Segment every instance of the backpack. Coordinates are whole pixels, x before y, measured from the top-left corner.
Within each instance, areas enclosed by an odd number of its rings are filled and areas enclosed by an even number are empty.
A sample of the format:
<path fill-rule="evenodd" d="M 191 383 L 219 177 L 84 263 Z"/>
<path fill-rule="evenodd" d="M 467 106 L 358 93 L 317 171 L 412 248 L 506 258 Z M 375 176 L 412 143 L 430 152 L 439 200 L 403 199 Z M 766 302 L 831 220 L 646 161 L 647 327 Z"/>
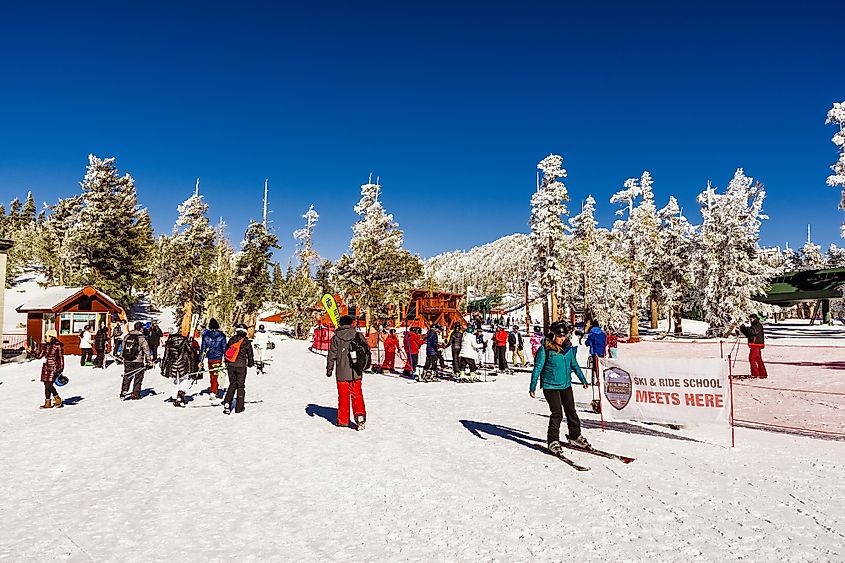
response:
<path fill-rule="evenodd" d="M 348 353 L 350 366 L 354 372 L 360 376 L 369 365 L 371 360 L 371 355 L 369 347 L 357 331 L 355 337 L 350 341 Z"/>
<path fill-rule="evenodd" d="M 131 334 L 126 337 L 122 351 L 122 358 L 124 362 L 131 362 L 137 359 L 141 351 L 140 340 L 140 335 L 135 334 Z"/>
<path fill-rule="evenodd" d="M 235 342 L 227 348 L 224 354 L 225 360 L 228 362 L 232 362 L 236 361 L 240 351 L 241 345 L 245 340 L 245 338 L 241 338 Z"/>

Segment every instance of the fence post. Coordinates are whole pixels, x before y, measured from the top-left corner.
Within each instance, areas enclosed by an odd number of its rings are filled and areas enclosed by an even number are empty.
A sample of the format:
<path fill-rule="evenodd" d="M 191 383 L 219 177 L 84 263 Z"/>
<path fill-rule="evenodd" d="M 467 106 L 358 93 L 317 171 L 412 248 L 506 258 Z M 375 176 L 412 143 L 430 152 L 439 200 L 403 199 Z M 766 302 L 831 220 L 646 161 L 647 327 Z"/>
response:
<path fill-rule="evenodd" d="M 729 355 L 728 358 L 729 383 L 731 406 L 730 415 L 731 437 L 732 444 L 732 448 L 735 447 L 735 441 L 734 418 L 734 408 L 733 385 L 732 371 L 731 360 L 731 355 Z"/>

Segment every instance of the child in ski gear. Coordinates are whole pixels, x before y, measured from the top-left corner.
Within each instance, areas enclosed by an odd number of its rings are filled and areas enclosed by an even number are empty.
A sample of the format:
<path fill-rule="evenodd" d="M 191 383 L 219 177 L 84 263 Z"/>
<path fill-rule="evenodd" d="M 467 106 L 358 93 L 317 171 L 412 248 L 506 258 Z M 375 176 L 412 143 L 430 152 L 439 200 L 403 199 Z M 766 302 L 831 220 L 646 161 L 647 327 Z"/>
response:
<path fill-rule="evenodd" d="M 158 362 L 158 349 L 161 343 L 161 340 L 163 336 L 163 332 L 159 326 L 157 320 L 153 320 L 151 324 L 147 338 L 148 343 L 153 363 Z"/>
<path fill-rule="evenodd" d="M 236 356 L 232 359 L 225 353 L 229 382 L 229 386 L 223 400 L 224 413 L 229 414 L 232 410 L 232 401 L 237 392 L 237 401 L 234 409 L 237 414 L 243 412 L 245 399 L 245 380 L 247 373 L 247 369 L 254 366 L 254 360 L 252 344 L 247 337 L 247 326 L 241 323 L 236 325 L 236 334 L 230 338 L 227 344 L 227 352 L 237 345 L 238 349 Z"/>
<path fill-rule="evenodd" d="M 532 359 L 535 358 L 537 351 L 540 347 L 542 345 L 543 337 L 542 331 L 540 326 L 533 326 L 533 333 L 530 340 L 531 349 L 531 353 Z"/>
<path fill-rule="evenodd" d="M 41 349 L 38 358 L 44 358 L 44 362 L 42 366 L 40 378 L 44 385 L 45 402 L 40 408 L 45 409 L 62 406 L 62 401 L 58 394 L 54 384 L 55 378 L 64 371 L 64 355 L 63 344 L 58 340 L 56 331 L 51 329 L 46 331 Z"/>
<path fill-rule="evenodd" d="M 452 331 L 447 340 L 446 346 L 450 348 L 453 367 L 453 372 L 456 376 L 461 370 L 461 361 L 460 359 L 462 347 L 462 341 L 464 334 L 460 323 L 454 323 Z"/>
<path fill-rule="evenodd" d="M 607 335 L 607 345 L 608 355 L 612 358 L 617 358 L 618 337 L 614 331 L 610 330 Z"/>
<path fill-rule="evenodd" d="M 494 359 L 499 372 L 505 372 L 508 368 L 506 353 L 506 348 L 508 341 L 508 333 L 501 324 L 499 324 L 494 334 L 494 344 L 493 348 L 494 352 Z"/>
<path fill-rule="evenodd" d="M 223 357 L 227 347 L 227 340 L 220 328 L 219 323 L 216 319 L 211 318 L 208 324 L 208 328 L 203 332 L 201 342 L 200 357 L 205 357 L 208 361 L 208 369 L 210 376 L 209 398 L 217 398 L 219 391 L 219 378 L 225 378 L 225 374 L 221 368 Z"/>
<path fill-rule="evenodd" d="M 483 344 L 478 343 L 473 333 L 475 329 L 469 326 L 461 341 L 461 346 L 460 350 L 457 354 L 460 360 L 460 367 L 461 371 L 469 369 L 470 376 L 475 376 L 478 369 L 476 362 L 478 357 L 479 351 L 483 349 Z"/>
<path fill-rule="evenodd" d="M 747 327 L 744 323 L 740 325 L 739 330 L 748 339 L 749 355 L 749 360 L 751 372 L 751 377 L 764 379 L 767 378 L 767 371 L 762 358 L 761 352 L 765 345 L 765 340 L 764 329 L 756 313 L 752 313 L 749 318 L 751 324 Z"/>
<path fill-rule="evenodd" d="M 96 352 L 96 356 L 93 363 L 95 368 L 104 368 L 105 356 L 105 352 L 109 337 L 108 336 L 108 332 L 107 325 L 101 325 L 94 338 L 94 348 Z"/>
<path fill-rule="evenodd" d="M 572 446 L 589 449 L 590 445 L 581 434 L 580 421 L 577 414 L 573 392 L 571 373 L 575 373 L 585 389 L 589 387 L 588 383 L 577 362 L 577 348 L 572 346 L 570 338 L 572 330 L 568 323 L 559 321 L 552 324 L 542 346 L 538 349 L 529 389 L 529 395 L 534 399 L 538 380 L 551 412 L 547 433 L 547 444 L 552 453 L 559 454 L 562 448 L 560 441 L 560 426 L 565 412 L 568 430 L 567 439 Z"/>
<path fill-rule="evenodd" d="M 327 356 L 326 373 L 327 378 L 335 375 L 338 394 L 338 418 L 337 423 L 339 427 L 348 427 L 350 420 L 350 400 L 352 407 L 352 414 L 359 430 L 363 429 L 366 419 L 366 411 L 362 388 L 362 372 L 357 371 L 353 365 L 351 353 L 353 340 L 368 348 L 366 342 L 357 332 L 353 326 L 352 317 L 345 315 L 339 318 L 339 325 L 332 338 Z"/>
<path fill-rule="evenodd" d="M 399 346 L 398 338 L 395 329 L 390 329 L 388 336 L 384 339 L 385 356 L 381 368 L 384 370 L 394 371 L 396 352 Z"/>
<path fill-rule="evenodd" d="M 153 366 L 148 344 L 142 333 L 143 323 L 135 322 L 133 330 L 129 332 L 123 340 L 122 353 L 124 372 L 120 398 L 125 398 L 129 396 L 134 400 L 139 400 L 141 396 L 141 391 L 145 370 Z M 130 382 L 134 385 L 130 396 L 129 392 Z"/>
<path fill-rule="evenodd" d="M 605 356 L 607 339 L 606 335 L 601 328 L 599 324 L 595 322 L 589 332 L 586 339 L 586 345 L 589 349 L 592 370 L 593 382 L 597 381 L 599 376 L 599 358 Z"/>
<path fill-rule="evenodd" d="M 93 336 L 90 325 L 86 325 L 80 335 L 80 350 L 81 354 L 80 361 L 80 366 L 92 365 L 93 351 Z"/>
<path fill-rule="evenodd" d="M 185 405 L 185 396 L 193 380 L 197 379 L 194 368 L 193 355 L 189 338 L 182 335 L 175 328 L 171 328 L 170 332 L 161 361 L 161 376 L 173 379 L 173 388 L 171 394 L 174 406 L 181 407 Z"/>
<path fill-rule="evenodd" d="M 518 358 L 520 367 L 525 365 L 525 358 L 523 353 L 524 345 L 523 338 L 519 330 L 518 326 L 514 324 L 511 332 L 508 336 L 508 345 L 511 352 L 511 361 L 516 367 L 517 363 Z"/>

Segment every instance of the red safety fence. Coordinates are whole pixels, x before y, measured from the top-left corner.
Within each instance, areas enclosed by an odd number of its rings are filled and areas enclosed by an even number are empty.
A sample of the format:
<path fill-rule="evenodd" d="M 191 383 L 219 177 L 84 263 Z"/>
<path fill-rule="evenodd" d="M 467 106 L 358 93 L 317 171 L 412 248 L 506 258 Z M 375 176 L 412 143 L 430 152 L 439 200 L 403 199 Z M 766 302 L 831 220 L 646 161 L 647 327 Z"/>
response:
<path fill-rule="evenodd" d="M 688 341 L 667 339 L 659 341 L 644 341 L 634 344 L 620 344 L 619 356 L 628 357 L 725 358 L 733 379 L 734 421 L 739 426 L 833 440 L 845 440 L 845 346 L 813 346 L 809 344 L 767 344 L 761 353 L 767 374 L 766 378 L 752 377 L 748 345 L 743 341 Z"/>
<path fill-rule="evenodd" d="M 2 340 L 2 350 L 19 350 L 25 348 L 27 336 L 25 333 L 4 333 Z"/>

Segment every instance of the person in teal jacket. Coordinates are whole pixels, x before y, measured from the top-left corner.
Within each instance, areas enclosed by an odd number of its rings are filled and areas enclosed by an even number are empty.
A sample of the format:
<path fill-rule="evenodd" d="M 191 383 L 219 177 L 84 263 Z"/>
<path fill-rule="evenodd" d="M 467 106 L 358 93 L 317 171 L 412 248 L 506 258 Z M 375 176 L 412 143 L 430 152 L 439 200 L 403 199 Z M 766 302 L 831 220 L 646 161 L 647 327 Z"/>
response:
<path fill-rule="evenodd" d="M 565 322 L 555 322 L 550 326 L 550 330 L 536 354 L 529 392 L 530 396 L 534 399 L 538 380 L 551 412 L 547 434 L 548 450 L 555 454 L 560 454 L 563 448 L 560 442 L 560 426 L 565 412 L 568 430 L 567 438 L 570 445 L 584 449 L 591 449 L 590 443 L 581 434 L 580 420 L 577 414 L 572 387 L 572 373 L 575 373 L 585 389 L 589 387 L 588 383 L 577 362 L 577 348 L 572 346 L 569 337 L 573 329 Z"/>

